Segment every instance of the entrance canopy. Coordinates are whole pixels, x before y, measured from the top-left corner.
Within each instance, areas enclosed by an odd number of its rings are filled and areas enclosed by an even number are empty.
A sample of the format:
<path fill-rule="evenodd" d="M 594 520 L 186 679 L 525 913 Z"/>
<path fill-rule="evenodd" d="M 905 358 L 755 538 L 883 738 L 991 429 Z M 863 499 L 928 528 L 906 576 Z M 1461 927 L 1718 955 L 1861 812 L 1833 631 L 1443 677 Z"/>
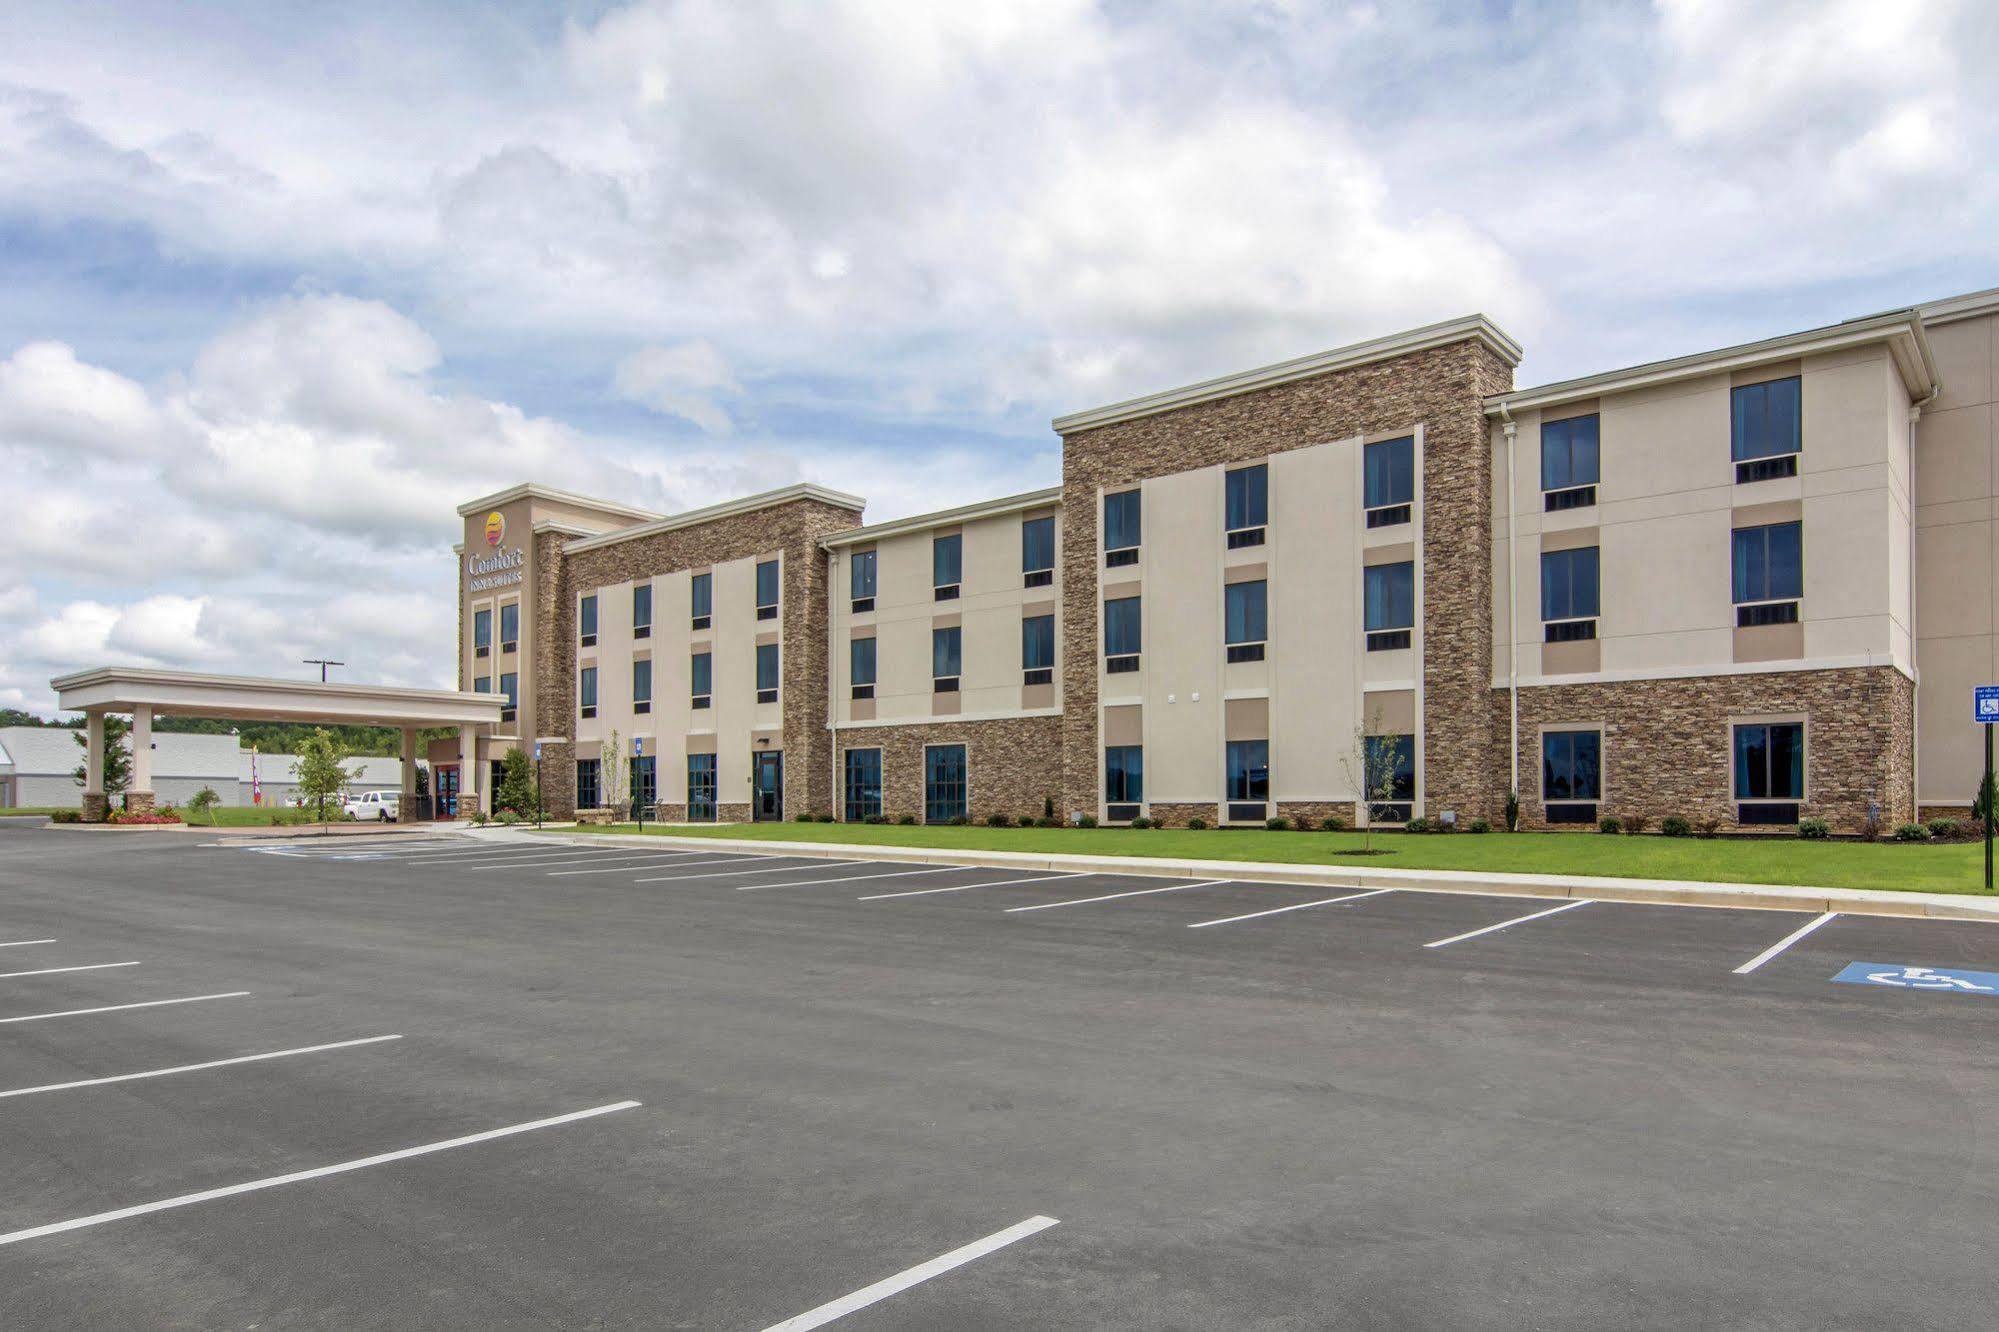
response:
<path fill-rule="evenodd" d="M 406 801 L 414 794 L 415 738 L 422 728 L 453 727 L 459 730 L 461 751 L 469 769 L 478 727 L 497 727 L 506 701 L 503 695 L 455 691 L 204 674 L 144 668 L 99 667 L 51 680 L 61 710 L 85 712 L 88 733 L 83 803 L 86 820 L 103 819 L 107 808 L 103 782 L 104 715 L 123 712 L 132 716 L 132 765 L 127 810 L 145 814 L 153 809 L 151 774 L 152 723 L 155 713 L 230 719 L 396 727 L 402 731 L 402 788 Z"/>

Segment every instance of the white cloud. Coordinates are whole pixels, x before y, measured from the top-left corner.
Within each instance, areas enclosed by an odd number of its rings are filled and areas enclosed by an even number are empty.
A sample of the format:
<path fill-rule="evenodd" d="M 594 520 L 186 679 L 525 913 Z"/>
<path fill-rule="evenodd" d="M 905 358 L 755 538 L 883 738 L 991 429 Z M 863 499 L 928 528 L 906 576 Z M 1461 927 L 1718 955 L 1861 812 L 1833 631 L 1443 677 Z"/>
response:
<path fill-rule="evenodd" d="M 144 387 L 109 370 L 79 362 L 71 346 L 58 342 L 34 342 L 21 347 L 0 365 L 0 446 L 15 444 L 46 449 L 118 455 L 140 451 L 155 438 L 160 424 Z"/>
<path fill-rule="evenodd" d="M 737 396 L 742 392 L 726 361 L 708 342 L 697 340 L 666 346 L 647 346 L 625 358 L 617 368 L 614 383 L 620 395 L 668 415 L 684 418 L 713 435 L 729 434 L 734 426 L 726 410 L 717 403 L 717 396 Z"/>

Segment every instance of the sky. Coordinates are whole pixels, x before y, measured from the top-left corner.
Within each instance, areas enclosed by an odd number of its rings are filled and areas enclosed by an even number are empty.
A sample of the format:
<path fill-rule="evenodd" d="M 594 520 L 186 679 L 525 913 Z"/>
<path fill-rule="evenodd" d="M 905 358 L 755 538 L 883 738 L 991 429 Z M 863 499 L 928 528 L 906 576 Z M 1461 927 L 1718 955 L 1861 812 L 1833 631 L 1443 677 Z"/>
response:
<path fill-rule="evenodd" d="M 1058 482 L 1057 415 L 1480 310 L 1526 345 L 1522 386 L 1682 354 L 1999 284 L 1998 110 L 1999 6 L 1944 0 L 1313 4 L 1298 0 L 1014 0 L 995 6 L 892 0 L 236 2 L 9 0 L 0 44 L 0 705 L 53 713 L 49 677 L 104 662 L 299 676 L 309 656 L 345 660 L 335 679 L 451 686 L 459 502 L 529 479 L 669 512 L 806 479 L 867 495 L 873 522 Z"/>

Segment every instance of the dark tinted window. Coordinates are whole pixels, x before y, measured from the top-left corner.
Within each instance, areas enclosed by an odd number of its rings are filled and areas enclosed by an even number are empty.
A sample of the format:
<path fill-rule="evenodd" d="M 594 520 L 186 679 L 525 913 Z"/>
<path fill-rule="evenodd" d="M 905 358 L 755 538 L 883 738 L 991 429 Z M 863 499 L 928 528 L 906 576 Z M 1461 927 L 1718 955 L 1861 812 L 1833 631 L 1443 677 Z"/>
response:
<path fill-rule="evenodd" d="M 1801 451 L 1801 379 L 1793 377 L 1733 388 L 1732 394 L 1732 457 L 1737 461 L 1795 453 Z"/>
<path fill-rule="evenodd" d="M 1367 444 L 1364 449 L 1364 503 L 1367 508 L 1409 504 L 1413 502 L 1413 436 Z"/>
<path fill-rule="evenodd" d="M 1801 524 L 1794 522 L 1734 530 L 1733 536 L 1733 599 L 1736 603 L 1796 599 L 1802 596 Z"/>
<path fill-rule="evenodd" d="M 1599 415 L 1591 414 L 1545 423 L 1541 430 L 1542 460 L 1542 486 L 1545 491 L 1595 484 L 1599 481 Z"/>

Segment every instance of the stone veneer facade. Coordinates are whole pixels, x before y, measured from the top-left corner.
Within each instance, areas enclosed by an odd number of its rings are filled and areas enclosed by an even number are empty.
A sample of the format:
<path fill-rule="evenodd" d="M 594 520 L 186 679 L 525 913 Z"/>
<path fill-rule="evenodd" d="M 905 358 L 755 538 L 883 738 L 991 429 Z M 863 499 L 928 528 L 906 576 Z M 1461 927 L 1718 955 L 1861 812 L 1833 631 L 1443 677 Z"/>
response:
<path fill-rule="evenodd" d="M 1038 819 L 1050 801 L 1059 813 L 1062 807 L 1061 718 L 1055 715 L 1017 718 L 841 728 L 836 735 L 836 757 L 844 764 L 844 750 L 878 748 L 882 751 L 882 813 L 892 821 L 911 814 L 921 821 L 924 815 L 924 749 L 928 745 L 965 744 L 969 778 L 968 819 L 980 823 L 995 814 Z M 833 811 L 844 818 L 844 806 Z"/>

